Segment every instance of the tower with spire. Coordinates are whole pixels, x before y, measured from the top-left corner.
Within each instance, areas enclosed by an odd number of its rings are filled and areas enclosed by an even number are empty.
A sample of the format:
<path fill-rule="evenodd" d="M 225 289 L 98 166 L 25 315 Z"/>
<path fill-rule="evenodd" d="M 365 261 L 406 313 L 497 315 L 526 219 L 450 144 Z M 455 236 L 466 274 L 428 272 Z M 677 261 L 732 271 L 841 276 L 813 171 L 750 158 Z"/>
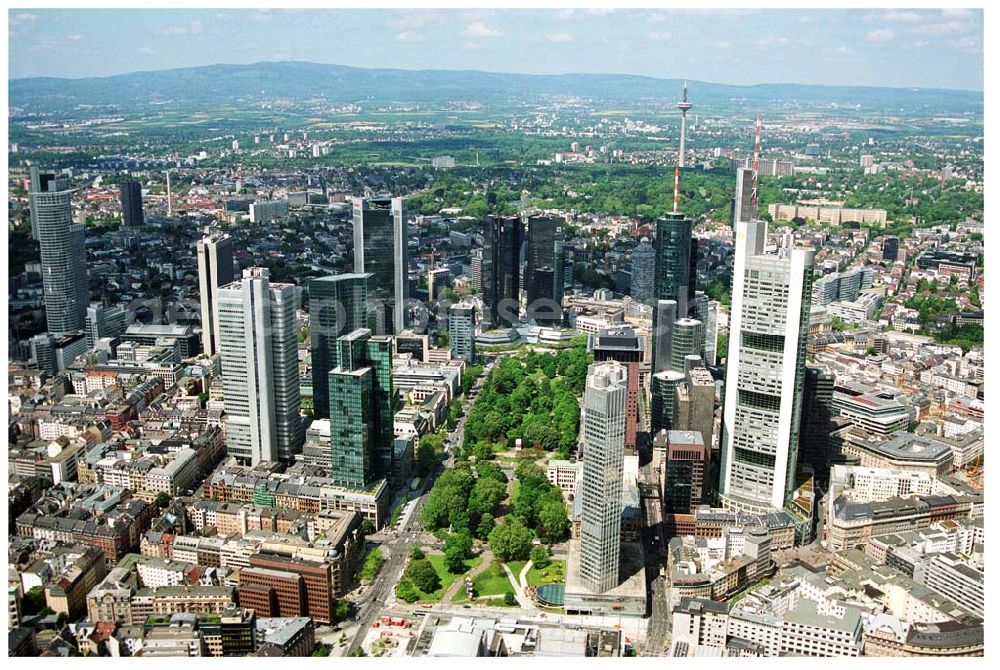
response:
<path fill-rule="evenodd" d="M 692 108 L 692 103 L 688 102 L 687 88 L 689 88 L 685 80 L 682 99 L 676 105 L 681 112 L 682 122 L 681 121 L 680 142 L 678 160 L 678 167 L 684 167 L 685 163 L 686 129 L 686 115 L 688 110 Z"/>

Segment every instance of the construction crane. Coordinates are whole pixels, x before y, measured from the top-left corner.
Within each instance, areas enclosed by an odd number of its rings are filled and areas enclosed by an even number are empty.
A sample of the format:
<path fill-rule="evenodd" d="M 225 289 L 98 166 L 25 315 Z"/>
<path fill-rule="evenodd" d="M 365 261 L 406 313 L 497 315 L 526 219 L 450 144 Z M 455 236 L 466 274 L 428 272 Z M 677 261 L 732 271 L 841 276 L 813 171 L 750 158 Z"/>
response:
<path fill-rule="evenodd" d="M 437 251 L 436 249 L 433 249 L 429 252 L 424 252 L 419 254 L 420 256 L 425 258 L 429 258 L 429 270 L 432 271 L 435 269 L 435 261 L 436 257 L 443 255 L 442 253 Z"/>

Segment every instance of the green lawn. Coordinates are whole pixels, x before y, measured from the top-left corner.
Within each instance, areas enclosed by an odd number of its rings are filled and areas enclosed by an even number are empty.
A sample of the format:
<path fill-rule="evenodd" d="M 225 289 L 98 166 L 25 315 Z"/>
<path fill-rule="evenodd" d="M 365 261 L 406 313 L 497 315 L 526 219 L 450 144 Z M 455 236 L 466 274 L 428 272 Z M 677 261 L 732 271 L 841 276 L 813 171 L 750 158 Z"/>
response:
<path fill-rule="evenodd" d="M 505 571 L 500 564 L 495 563 L 490 567 L 475 577 L 473 583 L 475 593 L 480 596 L 485 596 L 502 594 L 513 589 Z"/>
<path fill-rule="evenodd" d="M 367 555 L 364 561 L 361 569 L 359 573 L 359 579 L 365 583 L 370 582 L 378 572 L 384 560 L 380 549 L 376 547 L 371 550 Z"/>
<path fill-rule="evenodd" d="M 559 560 L 552 560 L 548 566 L 544 569 L 540 570 L 533 565 L 526 577 L 528 584 L 536 587 L 545 584 L 552 583 L 565 584 L 565 561 Z"/>
<path fill-rule="evenodd" d="M 440 554 L 434 555 L 427 555 L 427 559 L 435 569 L 441 581 L 441 587 L 432 593 L 425 593 L 417 589 L 421 597 L 418 602 L 438 602 L 452 584 L 460 575 L 452 574 L 448 572 L 444 565 L 444 555 Z M 480 564 L 483 559 L 478 556 L 472 559 L 466 560 L 465 564 L 468 570 L 472 570 Z"/>
<path fill-rule="evenodd" d="M 507 565 L 510 569 L 516 579 L 519 579 L 520 574 L 527 562 L 528 561 L 512 561 L 507 563 Z"/>

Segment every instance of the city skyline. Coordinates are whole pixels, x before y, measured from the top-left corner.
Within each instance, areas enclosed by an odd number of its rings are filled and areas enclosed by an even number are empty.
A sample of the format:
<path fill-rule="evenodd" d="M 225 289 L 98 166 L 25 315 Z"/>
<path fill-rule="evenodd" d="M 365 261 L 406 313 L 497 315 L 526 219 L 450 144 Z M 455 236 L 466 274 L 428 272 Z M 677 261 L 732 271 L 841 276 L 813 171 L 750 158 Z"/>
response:
<path fill-rule="evenodd" d="M 554 9 L 550 10 L 361 10 L 357 9 L 291 10 L 70 10 L 12 9 L 9 13 L 10 78 L 44 76 L 77 78 L 217 64 L 291 60 L 380 68 L 463 70 L 540 74 L 590 73 L 628 74 L 729 84 L 783 83 L 935 88 L 981 91 L 983 87 L 983 12 L 977 9 L 665 10 Z M 383 40 L 380 50 L 366 48 L 373 34 Z M 702 48 L 676 49 L 681 42 Z M 328 40 L 331 28 L 340 39 Z M 620 48 L 629 39 L 630 49 Z"/>

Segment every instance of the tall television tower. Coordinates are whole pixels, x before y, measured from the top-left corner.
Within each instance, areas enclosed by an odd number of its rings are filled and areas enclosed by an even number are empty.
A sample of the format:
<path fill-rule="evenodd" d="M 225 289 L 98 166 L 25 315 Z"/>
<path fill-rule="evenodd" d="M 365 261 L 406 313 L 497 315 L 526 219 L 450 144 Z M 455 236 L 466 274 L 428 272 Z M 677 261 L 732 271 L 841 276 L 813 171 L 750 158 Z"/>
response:
<path fill-rule="evenodd" d="M 682 120 L 680 135 L 680 147 L 678 161 L 678 167 L 684 167 L 685 161 L 686 125 L 686 112 L 694 106 L 687 100 L 687 81 L 684 82 L 683 95 L 682 100 L 677 103 L 677 107 L 681 110 Z"/>

